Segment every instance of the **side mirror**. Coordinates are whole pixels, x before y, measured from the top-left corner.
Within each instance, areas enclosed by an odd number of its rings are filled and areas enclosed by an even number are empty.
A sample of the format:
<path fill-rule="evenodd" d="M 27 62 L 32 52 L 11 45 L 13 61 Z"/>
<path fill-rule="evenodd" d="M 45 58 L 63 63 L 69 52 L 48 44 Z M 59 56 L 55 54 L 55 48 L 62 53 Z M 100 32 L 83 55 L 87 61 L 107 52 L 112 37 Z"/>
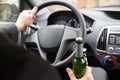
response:
<path fill-rule="evenodd" d="M 16 6 L 12 4 L 4 3 L 0 3 L 0 21 L 15 21 L 18 15 L 18 10 Z"/>

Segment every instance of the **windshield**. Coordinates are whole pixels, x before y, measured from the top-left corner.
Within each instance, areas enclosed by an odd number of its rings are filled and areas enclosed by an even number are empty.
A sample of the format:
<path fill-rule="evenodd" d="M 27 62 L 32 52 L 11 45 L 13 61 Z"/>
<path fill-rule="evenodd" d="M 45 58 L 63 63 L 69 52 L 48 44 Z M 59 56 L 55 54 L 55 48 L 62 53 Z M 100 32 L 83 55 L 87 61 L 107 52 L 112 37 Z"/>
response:
<path fill-rule="evenodd" d="M 111 6 L 109 7 L 119 6 L 120 4 L 120 0 L 61 0 L 64 1 L 74 4 L 77 8 L 91 8 L 102 7 L 106 7 Z M 0 11 L 3 11 L 4 12 L 1 12 L 0 17 L 0 21 L 4 21 L 9 20 L 10 22 L 12 18 L 13 21 L 13 17 L 15 20 L 15 18 L 17 14 L 18 13 L 12 13 L 15 12 L 15 9 L 13 10 L 9 10 L 9 14 L 7 11 L 4 11 L 3 10 L 5 9 L 1 8 L 2 10 Z M 13 4 L 19 9 L 20 0 L 0 0 L 0 3 L 12 3 Z M 66 7 L 56 5 L 51 7 L 48 9 L 53 10 L 58 10 L 63 9 L 61 10 L 66 9 Z M 37 5 L 40 5 L 42 2 L 49 1 L 51 0 L 30 0 L 33 2 Z M 10 12 L 11 11 L 11 15 Z"/>
<path fill-rule="evenodd" d="M 89 8 L 100 7 L 113 6 L 120 6 L 120 0 L 63 0 L 61 1 L 65 1 L 73 4 L 79 8 Z M 19 0 L 0 0 L 0 2 L 6 2 L 15 4 L 18 8 L 19 6 Z M 39 1 L 40 3 L 46 1 L 51 1 L 49 0 L 41 0 Z M 39 0 L 34 0 L 37 1 Z"/>
<path fill-rule="evenodd" d="M 119 6 L 120 4 L 120 0 L 63 0 L 61 1 L 65 1 L 73 4 L 79 8 L 90 8 L 101 7 L 114 6 Z M 48 0 L 42 0 L 45 1 L 50 1 Z"/>

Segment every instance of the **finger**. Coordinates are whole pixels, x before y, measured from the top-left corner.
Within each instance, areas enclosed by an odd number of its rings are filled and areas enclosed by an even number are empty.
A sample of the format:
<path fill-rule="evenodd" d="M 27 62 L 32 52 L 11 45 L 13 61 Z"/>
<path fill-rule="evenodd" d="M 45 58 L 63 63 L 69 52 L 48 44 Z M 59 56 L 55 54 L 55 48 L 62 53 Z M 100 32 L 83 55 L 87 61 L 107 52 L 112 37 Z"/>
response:
<path fill-rule="evenodd" d="M 89 75 L 87 74 L 91 73 L 91 68 L 87 66 L 86 65 L 86 70 L 85 75 Z"/>
<path fill-rule="evenodd" d="M 35 17 L 33 16 L 37 13 L 38 9 L 39 8 L 35 7 L 31 10 L 30 14 L 32 17 L 33 18 Z"/>
<path fill-rule="evenodd" d="M 89 72 L 92 72 L 92 68 L 88 66 L 85 67 L 87 67 L 87 72 L 85 73 Z"/>
<path fill-rule="evenodd" d="M 24 10 L 21 12 L 26 13 L 31 12 L 31 10 Z"/>
<path fill-rule="evenodd" d="M 87 65 L 86 75 L 85 73 L 86 77 L 88 77 L 89 80 L 94 80 L 93 77 L 92 72 L 92 68 L 88 66 Z"/>
<path fill-rule="evenodd" d="M 66 68 L 66 70 L 68 74 L 68 75 L 70 78 L 70 80 L 76 80 L 76 76 L 75 78 L 73 71 L 69 68 Z"/>

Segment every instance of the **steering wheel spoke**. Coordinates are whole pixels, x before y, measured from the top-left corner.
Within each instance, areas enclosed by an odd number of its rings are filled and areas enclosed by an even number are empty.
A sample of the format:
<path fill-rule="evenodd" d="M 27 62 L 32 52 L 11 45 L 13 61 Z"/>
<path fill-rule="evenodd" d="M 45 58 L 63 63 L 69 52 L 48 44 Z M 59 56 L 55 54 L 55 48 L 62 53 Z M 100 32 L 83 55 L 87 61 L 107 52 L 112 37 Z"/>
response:
<path fill-rule="evenodd" d="M 47 59 L 46 54 L 46 53 L 41 50 L 39 45 L 38 36 L 37 38 L 38 35 L 36 31 L 35 33 L 29 36 L 27 36 L 24 43 L 25 43 L 25 47 L 27 47 L 26 44 L 29 44 L 31 47 L 31 43 L 32 45 L 33 43 L 37 46 L 38 52 L 43 59 L 46 60 Z"/>
<path fill-rule="evenodd" d="M 51 65 L 58 66 L 63 63 L 61 62 L 65 60 L 62 60 L 62 59 L 70 47 L 70 43 L 74 42 L 76 37 L 77 37 L 77 36 L 79 32 L 79 30 L 76 30 L 76 29 L 69 26 L 65 26 L 64 30 L 63 35 L 59 49 L 56 55 L 56 57 L 54 63 Z"/>

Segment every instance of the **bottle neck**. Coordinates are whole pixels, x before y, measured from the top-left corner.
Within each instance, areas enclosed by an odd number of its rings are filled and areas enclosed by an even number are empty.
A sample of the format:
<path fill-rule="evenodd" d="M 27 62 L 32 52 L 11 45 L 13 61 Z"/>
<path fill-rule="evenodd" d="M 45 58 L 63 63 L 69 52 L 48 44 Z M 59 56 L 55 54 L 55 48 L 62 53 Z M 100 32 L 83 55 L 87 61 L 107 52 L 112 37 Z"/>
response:
<path fill-rule="evenodd" d="M 75 57 L 83 57 L 83 44 L 77 44 L 76 47 L 76 53 Z"/>

